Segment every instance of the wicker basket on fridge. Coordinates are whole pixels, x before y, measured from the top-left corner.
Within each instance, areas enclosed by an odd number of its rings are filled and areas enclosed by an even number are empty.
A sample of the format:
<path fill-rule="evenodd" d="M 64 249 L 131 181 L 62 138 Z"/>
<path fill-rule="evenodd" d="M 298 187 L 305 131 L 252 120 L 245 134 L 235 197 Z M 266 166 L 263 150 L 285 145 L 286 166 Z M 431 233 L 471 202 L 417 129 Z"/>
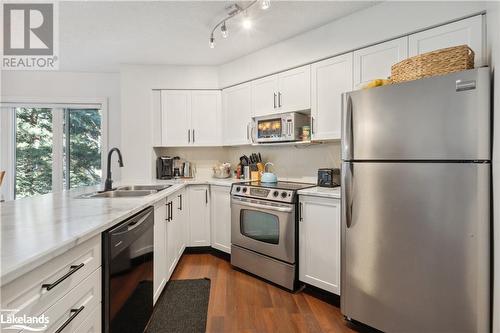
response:
<path fill-rule="evenodd" d="M 408 81 L 460 71 L 474 68 L 474 53 L 472 49 L 466 45 L 446 48 L 426 53 L 406 59 L 396 64 L 391 67 L 391 79 L 392 83 Z"/>

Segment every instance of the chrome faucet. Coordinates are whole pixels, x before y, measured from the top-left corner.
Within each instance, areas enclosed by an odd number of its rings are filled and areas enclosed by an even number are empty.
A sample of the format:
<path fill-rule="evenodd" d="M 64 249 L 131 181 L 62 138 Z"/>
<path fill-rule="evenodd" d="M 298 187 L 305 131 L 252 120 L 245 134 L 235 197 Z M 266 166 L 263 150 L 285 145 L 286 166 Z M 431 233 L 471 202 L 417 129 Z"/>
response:
<path fill-rule="evenodd" d="M 112 189 L 112 184 L 113 182 L 111 172 L 111 161 L 112 153 L 116 151 L 118 154 L 118 162 L 120 167 L 123 167 L 122 155 L 119 149 L 115 147 L 110 150 L 108 154 L 107 167 L 107 177 L 105 181 L 105 184 L 104 191 L 111 191 Z"/>

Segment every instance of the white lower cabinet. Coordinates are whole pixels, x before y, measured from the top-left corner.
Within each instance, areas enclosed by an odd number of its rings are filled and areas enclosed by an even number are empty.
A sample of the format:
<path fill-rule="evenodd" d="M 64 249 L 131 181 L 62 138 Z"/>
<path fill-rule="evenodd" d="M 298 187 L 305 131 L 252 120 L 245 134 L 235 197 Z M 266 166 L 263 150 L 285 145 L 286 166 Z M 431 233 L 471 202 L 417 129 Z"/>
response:
<path fill-rule="evenodd" d="M 212 247 L 230 254 L 231 248 L 231 218 L 230 195 L 230 187 L 220 186 L 213 186 L 212 184 L 210 194 L 211 198 L 211 245 Z"/>
<path fill-rule="evenodd" d="M 98 305 L 92 312 L 84 321 L 75 331 L 75 333 L 99 333 L 102 331 L 101 326 L 102 326 L 101 313 L 101 305 Z"/>
<path fill-rule="evenodd" d="M 165 260 L 167 253 L 167 213 L 166 198 L 154 204 L 154 276 L 153 280 L 154 294 L 154 304 L 156 302 L 167 281 L 167 261 Z"/>
<path fill-rule="evenodd" d="M 102 276 L 101 269 L 98 268 L 78 286 L 74 288 L 51 307 L 43 314 L 50 319 L 46 332 L 55 332 L 61 329 L 61 332 L 74 332 L 93 311 L 96 307 L 100 306 L 101 300 L 101 282 Z"/>
<path fill-rule="evenodd" d="M 340 230 L 340 199 L 327 198 L 307 196 L 300 196 L 299 241 L 299 280 L 338 295 L 340 295 L 340 251 L 341 247 Z"/>
<path fill-rule="evenodd" d="M 210 246 L 210 200 L 209 185 L 190 185 L 187 189 L 188 194 L 189 226 L 189 246 L 195 247 L 202 246 Z"/>

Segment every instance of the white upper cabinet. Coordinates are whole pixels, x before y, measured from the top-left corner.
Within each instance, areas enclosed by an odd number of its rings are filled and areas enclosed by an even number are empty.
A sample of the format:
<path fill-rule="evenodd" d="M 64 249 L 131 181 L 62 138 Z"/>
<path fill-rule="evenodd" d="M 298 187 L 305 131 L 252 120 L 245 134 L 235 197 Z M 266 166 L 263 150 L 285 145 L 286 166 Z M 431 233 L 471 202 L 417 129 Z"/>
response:
<path fill-rule="evenodd" d="M 191 92 L 184 90 L 164 90 L 161 95 L 161 105 L 162 111 L 161 115 L 162 119 L 162 145 L 167 146 L 187 146 L 190 141 L 189 137 L 191 128 L 190 123 L 191 99 Z"/>
<path fill-rule="evenodd" d="M 263 78 L 252 81 L 252 110 L 253 116 L 257 116 L 270 115 L 278 113 L 306 110 L 311 109 L 311 94 L 310 90 L 311 84 L 311 66 L 307 65 L 301 67 L 289 70 L 278 74 L 267 76 Z"/>
<path fill-rule="evenodd" d="M 222 186 L 211 186 L 210 192 L 211 196 L 211 241 L 212 247 L 230 254 L 231 246 L 231 218 L 230 195 L 230 187 Z"/>
<path fill-rule="evenodd" d="M 354 88 L 359 89 L 369 82 L 375 79 L 387 79 L 391 74 L 391 66 L 396 63 L 400 62 L 408 57 L 408 37 L 404 37 L 393 40 L 354 51 Z"/>
<path fill-rule="evenodd" d="M 251 82 L 252 100 L 252 112 L 253 116 L 259 116 L 272 114 L 277 112 L 278 104 L 278 75 L 271 75 L 260 79 L 255 80 Z"/>
<path fill-rule="evenodd" d="M 483 28 L 483 16 L 479 15 L 473 17 L 448 24 L 414 34 L 409 36 L 409 57 L 443 48 L 451 47 L 465 44 L 472 48 L 475 54 L 475 67 L 485 65 L 484 57 Z"/>
<path fill-rule="evenodd" d="M 341 261 L 340 253 L 341 249 L 340 206 L 340 199 L 334 199 L 304 196 L 300 196 L 299 247 L 299 280 L 310 284 L 336 294 L 340 295 L 340 277 Z"/>
<path fill-rule="evenodd" d="M 221 144 L 221 130 L 220 126 L 221 118 L 221 102 L 220 91 L 216 90 L 164 90 L 161 94 L 161 119 L 162 127 L 161 131 L 162 139 L 162 145 L 171 147 L 182 146 L 213 146 Z"/>
<path fill-rule="evenodd" d="M 246 83 L 224 89 L 222 93 L 223 99 L 223 145 L 243 145 L 251 143 L 250 134 L 251 119 L 252 115 L 251 110 L 251 83 Z"/>
<path fill-rule="evenodd" d="M 306 110 L 311 109 L 311 66 L 309 65 L 300 67 L 278 74 L 278 92 L 277 101 L 279 112 L 286 112 Z"/>
<path fill-rule="evenodd" d="M 221 95 L 220 91 L 192 91 L 191 96 L 191 143 L 197 146 L 213 146 L 220 145 L 222 141 L 221 128 Z"/>
<path fill-rule="evenodd" d="M 333 140 L 341 138 L 341 121 L 342 99 L 342 93 L 353 90 L 353 53 L 349 53 L 311 64 L 311 98 L 312 96 L 311 110 L 312 140 Z"/>

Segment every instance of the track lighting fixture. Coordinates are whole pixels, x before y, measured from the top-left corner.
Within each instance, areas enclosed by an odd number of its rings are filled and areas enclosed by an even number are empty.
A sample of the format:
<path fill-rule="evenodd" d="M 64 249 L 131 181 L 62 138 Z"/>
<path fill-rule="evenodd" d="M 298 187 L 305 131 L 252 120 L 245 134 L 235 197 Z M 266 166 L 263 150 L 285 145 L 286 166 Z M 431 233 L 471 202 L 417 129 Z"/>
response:
<path fill-rule="evenodd" d="M 269 9 L 270 5 L 271 5 L 270 0 L 261 0 L 261 8 L 262 10 L 266 10 Z"/>
<path fill-rule="evenodd" d="M 226 23 L 225 20 L 221 27 L 221 35 L 223 38 L 227 38 L 228 36 L 228 31 L 226 25 Z"/>
<path fill-rule="evenodd" d="M 244 12 L 245 16 L 241 23 L 244 29 L 249 29 L 252 27 L 252 23 L 251 19 L 247 15 L 247 10 L 258 2 L 260 3 L 260 8 L 263 10 L 267 10 L 270 6 L 270 0 L 257 0 L 253 1 L 245 7 L 241 7 L 240 5 L 236 4 L 231 5 L 226 8 L 228 16 L 215 25 L 211 32 L 209 42 L 209 47 L 214 49 L 215 45 L 215 40 L 214 33 L 216 29 L 220 26 L 221 34 L 222 38 L 227 38 L 229 34 L 226 24 L 228 20 Z"/>

